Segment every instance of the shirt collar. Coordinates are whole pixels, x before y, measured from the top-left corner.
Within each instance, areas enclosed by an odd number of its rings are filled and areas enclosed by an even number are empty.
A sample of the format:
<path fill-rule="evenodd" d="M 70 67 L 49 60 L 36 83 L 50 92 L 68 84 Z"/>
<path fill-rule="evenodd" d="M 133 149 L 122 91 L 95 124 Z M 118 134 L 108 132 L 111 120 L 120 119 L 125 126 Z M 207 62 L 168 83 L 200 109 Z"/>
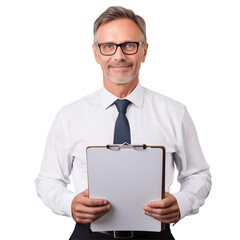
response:
<path fill-rule="evenodd" d="M 138 83 L 138 84 L 136 87 L 125 99 L 127 99 L 130 101 L 139 108 L 142 108 L 143 103 L 144 91 L 144 90 L 140 83 Z M 103 86 L 101 90 L 100 95 L 101 101 L 104 108 L 105 109 L 106 109 L 112 105 L 112 104 L 119 98 L 110 92 Z"/>

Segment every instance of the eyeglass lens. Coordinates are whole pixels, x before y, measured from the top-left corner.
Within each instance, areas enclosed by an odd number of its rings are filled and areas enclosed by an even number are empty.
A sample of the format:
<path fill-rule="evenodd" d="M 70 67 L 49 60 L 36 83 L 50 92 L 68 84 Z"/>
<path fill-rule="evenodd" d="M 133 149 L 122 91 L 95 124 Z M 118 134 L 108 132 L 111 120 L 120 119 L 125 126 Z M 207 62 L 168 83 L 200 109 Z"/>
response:
<path fill-rule="evenodd" d="M 100 49 L 102 54 L 107 55 L 112 55 L 116 52 L 117 48 L 117 44 L 111 43 L 104 43 L 100 45 Z M 122 47 L 121 48 L 124 54 L 135 54 L 137 52 L 138 48 L 138 44 L 136 43 L 126 42 L 128 43 L 124 43 L 118 46 Z"/>

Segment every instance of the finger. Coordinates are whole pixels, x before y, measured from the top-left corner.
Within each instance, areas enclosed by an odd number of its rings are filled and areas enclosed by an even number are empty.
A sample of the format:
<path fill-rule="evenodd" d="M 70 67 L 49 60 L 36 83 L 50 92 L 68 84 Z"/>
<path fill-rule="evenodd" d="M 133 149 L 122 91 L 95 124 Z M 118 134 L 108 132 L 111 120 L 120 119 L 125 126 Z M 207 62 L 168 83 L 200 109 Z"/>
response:
<path fill-rule="evenodd" d="M 170 196 L 172 195 L 168 192 L 165 192 L 164 197 L 165 198 L 169 196 Z"/>
<path fill-rule="evenodd" d="M 90 223 L 98 219 L 109 212 L 110 210 L 110 204 L 108 209 L 107 207 L 107 210 L 102 212 L 98 213 L 98 211 L 95 211 L 95 213 L 85 213 L 81 211 L 77 212 L 76 211 L 74 217 L 77 222 L 84 223 Z"/>
<path fill-rule="evenodd" d="M 164 223 L 173 223 L 178 221 L 178 214 L 173 213 L 175 214 L 164 215 L 164 216 L 149 212 L 145 212 L 145 214 L 154 218 L 159 221 L 163 222 Z"/>
<path fill-rule="evenodd" d="M 99 215 L 99 217 L 95 219 L 91 218 L 83 218 L 79 217 L 81 218 L 76 217 L 75 220 L 76 222 L 86 224 L 91 223 L 95 221 L 99 218 L 103 216 L 101 215 Z"/>
<path fill-rule="evenodd" d="M 167 208 L 152 208 L 148 206 L 149 205 L 144 206 L 144 210 L 148 212 L 149 212 L 161 215 L 166 215 L 174 213 L 179 211 L 179 209 L 177 205 L 175 204 L 173 204 L 173 205 Z"/>
<path fill-rule="evenodd" d="M 179 214 L 176 212 L 173 213 L 165 215 L 160 215 L 160 221 L 162 221 L 174 219 L 178 219 Z"/>
<path fill-rule="evenodd" d="M 93 222 L 93 220 L 98 218 L 99 217 L 103 215 L 104 214 L 94 214 L 96 215 L 92 214 L 82 213 L 80 215 L 79 213 L 79 217 L 77 214 L 77 218 L 81 219 L 85 219 L 92 220 Z"/>
<path fill-rule="evenodd" d="M 89 224 L 89 223 L 93 222 L 92 219 L 87 219 L 75 218 L 75 221 L 79 223 L 85 224 Z"/>
<path fill-rule="evenodd" d="M 77 216 L 77 218 L 82 219 L 87 219 L 93 221 L 97 220 L 98 219 L 110 211 L 108 209 L 108 211 L 100 213 L 101 214 L 92 214 L 82 213 L 78 215 L 80 216 Z"/>
<path fill-rule="evenodd" d="M 149 206 L 153 208 L 167 208 L 174 204 L 175 202 L 176 204 L 176 198 L 174 196 L 170 195 L 168 195 L 168 196 L 161 200 L 156 201 L 152 201 L 148 203 L 148 207 Z"/>
<path fill-rule="evenodd" d="M 81 199 L 81 202 L 83 205 L 91 207 L 104 206 L 108 204 L 108 201 L 103 199 L 98 199 L 85 197 Z"/>
<path fill-rule="evenodd" d="M 91 223 L 95 221 L 104 215 L 105 214 L 101 215 L 100 215 L 95 218 L 75 218 L 76 222 L 86 224 Z"/>
<path fill-rule="evenodd" d="M 82 195 L 85 197 L 89 197 L 89 192 L 88 187 L 83 193 L 82 191 Z"/>
<path fill-rule="evenodd" d="M 95 215 L 107 212 L 109 211 L 111 206 L 110 205 L 109 203 L 108 205 L 99 207 L 90 207 L 83 205 L 79 206 L 79 208 L 75 209 L 77 213 L 79 213 Z"/>

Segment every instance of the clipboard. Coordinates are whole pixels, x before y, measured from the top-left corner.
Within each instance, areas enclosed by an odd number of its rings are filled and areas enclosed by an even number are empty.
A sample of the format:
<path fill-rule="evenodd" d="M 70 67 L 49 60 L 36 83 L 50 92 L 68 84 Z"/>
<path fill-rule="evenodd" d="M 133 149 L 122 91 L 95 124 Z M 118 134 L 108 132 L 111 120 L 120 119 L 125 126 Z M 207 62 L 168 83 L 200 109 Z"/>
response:
<path fill-rule="evenodd" d="M 111 205 L 110 212 L 92 223 L 90 227 L 93 232 L 98 231 L 153 231 L 158 232 L 165 229 L 165 224 L 151 217 L 144 214 L 143 206 L 149 201 L 158 200 L 164 198 L 165 190 L 165 147 L 161 146 L 131 145 L 125 143 L 120 145 L 116 144 L 104 146 L 88 146 L 86 150 L 87 158 L 88 183 L 89 189 L 89 198 L 99 198 L 108 200 Z"/>

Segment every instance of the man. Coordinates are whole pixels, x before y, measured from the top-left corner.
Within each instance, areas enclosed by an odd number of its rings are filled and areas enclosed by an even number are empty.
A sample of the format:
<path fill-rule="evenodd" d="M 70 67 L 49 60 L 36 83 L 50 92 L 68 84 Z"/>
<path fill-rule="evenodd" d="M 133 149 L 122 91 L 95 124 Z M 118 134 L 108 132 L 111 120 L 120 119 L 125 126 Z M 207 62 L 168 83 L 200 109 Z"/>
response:
<path fill-rule="evenodd" d="M 148 48 L 145 25 L 143 18 L 122 7 L 110 7 L 98 17 L 94 25 L 94 40 L 93 49 L 96 62 L 100 64 L 103 72 L 103 88 L 100 90 L 65 107 L 58 113 L 48 137 L 42 166 L 36 184 L 38 194 L 43 200 L 55 213 L 73 217 L 76 222 L 76 227 L 70 239 L 87 239 L 94 238 L 111 239 L 115 237 L 131 239 L 132 235 L 127 232 L 105 232 L 93 233 L 89 228 L 89 224 L 111 211 L 111 206 L 106 199 L 95 199 L 89 198 L 88 190 L 85 152 L 88 145 L 106 145 L 112 143 L 121 143 L 126 140 L 132 144 L 162 145 L 166 147 L 166 195 L 164 199 L 147 203 L 142 210 L 147 215 L 166 224 L 166 229 L 160 233 L 152 232 L 134 232 L 133 238 L 149 239 L 153 238 L 164 239 L 174 239 L 169 228 L 169 223 L 175 223 L 187 215 L 197 213 L 208 195 L 211 187 L 211 179 L 208 166 L 202 153 L 194 126 L 185 106 L 173 100 L 142 87 L 139 82 L 139 72 L 141 64 L 145 61 Z M 172 194 L 169 193 L 174 174 L 174 164 L 178 170 L 178 180 L 182 186 L 180 192 Z M 76 190 L 76 195 L 66 188 L 71 174 Z M 118 104 L 125 105 L 125 110 L 121 111 Z M 120 114 L 122 118 L 118 119 Z"/>

